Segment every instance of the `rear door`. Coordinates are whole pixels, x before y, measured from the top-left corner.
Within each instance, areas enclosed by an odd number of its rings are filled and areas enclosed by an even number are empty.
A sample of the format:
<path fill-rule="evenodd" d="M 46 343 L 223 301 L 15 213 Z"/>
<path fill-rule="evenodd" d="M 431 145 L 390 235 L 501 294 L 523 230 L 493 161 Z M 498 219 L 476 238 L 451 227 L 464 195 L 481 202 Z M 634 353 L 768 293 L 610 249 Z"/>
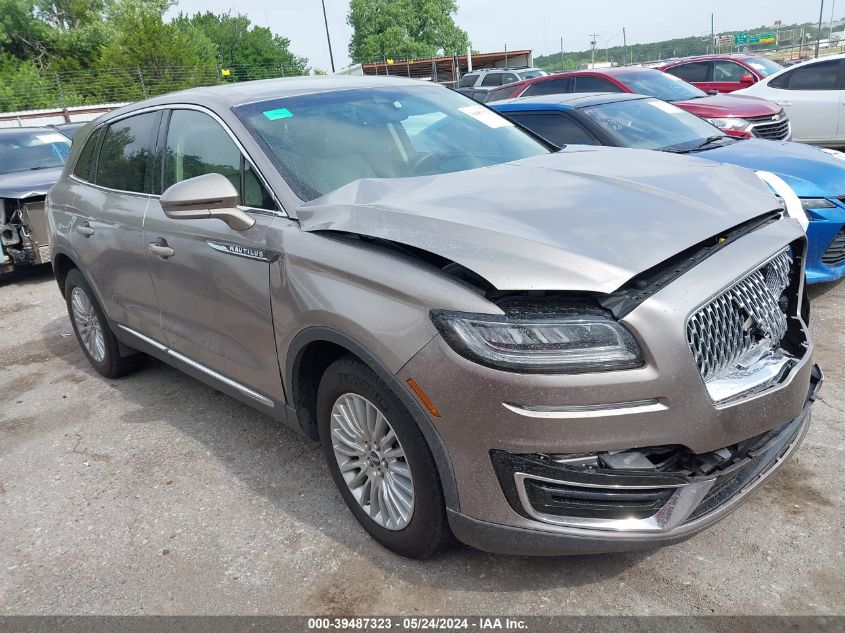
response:
<path fill-rule="evenodd" d="M 679 64 L 667 69 L 666 72 L 694 85 L 702 90 L 712 90 L 710 86 L 712 79 L 713 63 L 709 61 L 700 61 Z"/>
<path fill-rule="evenodd" d="M 577 76 L 573 78 L 574 84 L 573 92 L 578 93 L 620 93 L 624 91 L 607 79 L 601 77 L 591 76 Z"/>
<path fill-rule="evenodd" d="M 255 220 L 255 225 L 244 231 L 234 230 L 218 219 L 174 220 L 165 215 L 157 198 L 151 200 L 144 226 L 144 241 L 161 310 L 162 325 L 168 346 L 206 373 L 215 372 L 236 383 L 236 389 L 268 407 L 267 397 L 284 400 L 273 331 L 269 286 L 271 268 L 280 256 L 266 249 L 268 228 L 280 214 L 262 180 L 223 124 L 209 112 L 198 109 L 174 109 L 168 113 L 159 142 L 162 148 L 156 173 L 159 192 L 176 183 L 206 173 L 219 173 L 227 177 L 240 193 L 242 206 Z"/>
<path fill-rule="evenodd" d="M 531 96 L 542 96 L 547 95 L 571 93 L 574 80 L 571 78 L 554 78 L 530 84 L 528 87 L 520 96 L 524 97 Z"/>
<path fill-rule="evenodd" d="M 100 131 L 96 131 L 84 148 L 72 179 L 76 196 L 74 204 L 76 211 L 73 230 L 69 233 L 73 248 L 80 258 L 82 267 L 109 317 L 118 323 L 155 339 L 161 339 L 160 315 L 157 301 L 147 265 L 143 231 L 144 216 L 151 200 L 152 174 L 155 142 L 160 118 L 160 112 L 149 112 L 122 118 L 103 126 Z"/>
<path fill-rule="evenodd" d="M 842 60 L 823 60 L 798 67 L 777 77 L 769 82 L 767 94 L 759 95 L 773 100 L 782 105 L 791 119 L 794 140 L 798 141 L 823 143 L 845 140 L 845 126 L 842 119 L 845 108 L 842 87 Z"/>

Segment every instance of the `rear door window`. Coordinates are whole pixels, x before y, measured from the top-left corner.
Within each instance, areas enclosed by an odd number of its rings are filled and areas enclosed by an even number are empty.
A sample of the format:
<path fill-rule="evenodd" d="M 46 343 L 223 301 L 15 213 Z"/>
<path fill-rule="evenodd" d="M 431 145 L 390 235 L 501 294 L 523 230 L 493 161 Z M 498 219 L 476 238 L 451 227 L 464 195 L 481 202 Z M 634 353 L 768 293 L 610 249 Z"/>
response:
<path fill-rule="evenodd" d="M 483 87 L 487 87 L 498 86 L 502 85 L 503 81 L 502 82 L 503 74 L 501 73 L 489 73 L 484 76 L 481 85 Z"/>
<path fill-rule="evenodd" d="M 598 92 L 606 92 L 617 93 L 622 92 L 616 85 L 609 81 L 600 77 L 584 76 L 579 76 L 574 78 L 575 83 L 573 92 L 579 93 Z"/>
<path fill-rule="evenodd" d="M 710 81 L 710 72 L 712 64 L 709 62 L 692 62 L 683 64 L 667 69 L 666 72 L 690 83 L 701 83 Z"/>
<path fill-rule="evenodd" d="M 557 94 L 563 94 L 571 91 L 572 78 L 558 78 L 556 79 L 551 79 L 535 83 L 529 86 L 529 87 L 522 96 L 539 96 Z"/>
<path fill-rule="evenodd" d="M 594 145 L 599 144 L 596 138 L 569 116 L 563 113 L 519 112 L 507 113 L 507 116 L 555 145 L 560 146 L 571 144 L 581 144 Z"/>
<path fill-rule="evenodd" d="M 776 79 L 771 83 L 772 87 L 794 90 L 808 90 L 812 91 L 827 90 L 838 90 L 840 86 L 840 71 L 841 65 L 839 60 L 834 60 L 810 64 L 793 70 Z"/>
<path fill-rule="evenodd" d="M 153 154 L 154 138 L 158 130 L 159 112 L 151 112 L 119 120 L 107 127 L 101 146 L 97 161 L 95 183 L 101 186 L 126 192 L 147 193 L 151 192 L 151 161 Z"/>

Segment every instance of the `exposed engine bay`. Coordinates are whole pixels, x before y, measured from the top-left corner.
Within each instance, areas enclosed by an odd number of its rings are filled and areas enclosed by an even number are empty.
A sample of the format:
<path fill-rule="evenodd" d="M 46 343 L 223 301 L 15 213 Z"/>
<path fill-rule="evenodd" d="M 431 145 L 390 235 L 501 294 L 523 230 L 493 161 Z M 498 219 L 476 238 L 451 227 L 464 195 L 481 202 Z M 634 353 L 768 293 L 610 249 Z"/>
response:
<path fill-rule="evenodd" d="M 0 198 L 0 275 L 9 272 L 16 267 L 41 264 L 50 262 L 50 251 L 45 211 L 45 195 L 40 195 L 21 199 L 7 198 Z"/>

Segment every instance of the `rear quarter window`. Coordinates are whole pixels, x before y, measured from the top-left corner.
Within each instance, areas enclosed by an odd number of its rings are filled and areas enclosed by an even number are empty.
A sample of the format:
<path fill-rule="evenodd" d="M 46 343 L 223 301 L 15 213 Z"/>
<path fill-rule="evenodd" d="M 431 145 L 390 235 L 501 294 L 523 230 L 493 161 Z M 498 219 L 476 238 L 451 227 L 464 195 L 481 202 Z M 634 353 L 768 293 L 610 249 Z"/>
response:
<path fill-rule="evenodd" d="M 91 171 L 93 164 L 94 155 L 97 144 L 102 134 L 103 128 L 101 127 L 94 131 L 88 138 L 79 155 L 73 171 L 74 176 L 87 181 L 91 180 Z"/>

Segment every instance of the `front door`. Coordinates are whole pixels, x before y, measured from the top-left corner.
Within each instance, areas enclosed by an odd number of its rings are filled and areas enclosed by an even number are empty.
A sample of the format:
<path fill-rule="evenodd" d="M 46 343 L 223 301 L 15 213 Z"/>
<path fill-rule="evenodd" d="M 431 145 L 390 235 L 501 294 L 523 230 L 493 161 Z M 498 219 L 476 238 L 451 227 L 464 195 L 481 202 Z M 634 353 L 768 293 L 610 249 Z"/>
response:
<path fill-rule="evenodd" d="M 245 231 L 234 230 L 220 220 L 176 220 L 166 217 L 157 198 L 151 201 L 144 224 L 144 239 L 148 249 L 148 259 L 162 315 L 162 325 L 168 347 L 195 363 L 275 400 L 284 400 L 274 338 L 269 288 L 271 266 L 278 266 L 278 254 L 267 251 L 267 232 L 277 216 L 275 204 L 229 134 L 215 118 L 199 110 L 175 109 L 170 115 L 163 147 L 162 191 L 177 182 L 208 173 L 220 173 L 230 179 L 240 193 L 242 204 L 257 222 Z"/>

